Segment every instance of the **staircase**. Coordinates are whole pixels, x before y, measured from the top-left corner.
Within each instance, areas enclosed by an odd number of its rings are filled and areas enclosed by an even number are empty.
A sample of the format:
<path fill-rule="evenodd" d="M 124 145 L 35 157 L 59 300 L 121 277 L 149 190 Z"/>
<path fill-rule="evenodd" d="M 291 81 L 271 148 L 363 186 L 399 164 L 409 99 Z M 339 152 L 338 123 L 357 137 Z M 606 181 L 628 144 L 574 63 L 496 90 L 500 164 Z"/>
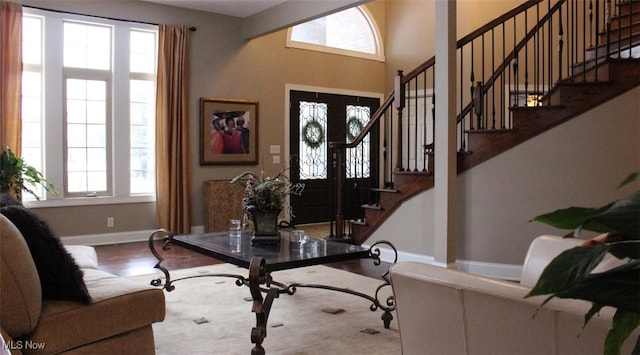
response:
<path fill-rule="evenodd" d="M 496 156 L 621 94 L 640 85 L 640 0 L 601 0 L 585 1 L 563 0 L 530 0 L 461 39 L 457 43 L 459 59 L 459 127 L 457 171 L 461 173 Z M 378 123 L 384 133 L 384 158 L 381 176 L 371 176 L 370 181 L 369 203 L 361 206 L 363 211 L 357 216 L 344 216 L 342 211 L 349 210 L 338 202 L 335 207 L 335 219 L 332 223 L 331 237 L 360 245 L 406 200 L 434 186 L 433 176 L 435 104 L 433 84 L 434 57 L 406 75 L 399 71 L 394 91 L 353 142 L 330 142 L 337 167 L 355 163 L 344 161 L 345 150 L 358 148 L 368 129 Z M 343 173 L 336 176 L 335 189 L 346 189 L 347 177 Z M 537 17 L 535 23 L 526 24 L 534 13 Z M 519 40 L 515 32 L 524 32 Z M 523 23 L 526 30 L 519 29 Z"/>

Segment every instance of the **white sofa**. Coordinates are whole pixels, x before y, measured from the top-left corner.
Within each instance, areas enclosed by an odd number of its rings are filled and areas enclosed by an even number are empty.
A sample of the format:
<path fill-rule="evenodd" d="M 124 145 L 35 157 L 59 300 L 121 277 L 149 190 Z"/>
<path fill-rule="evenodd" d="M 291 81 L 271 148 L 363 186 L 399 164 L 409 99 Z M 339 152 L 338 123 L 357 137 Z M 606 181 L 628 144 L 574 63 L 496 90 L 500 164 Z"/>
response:
<path fill-rule="evenodd" d="M 546 296 L 525 298 L 546 265 L 559 253 L 580 243 L 580 240 L 541 235 L 532 242 L 524 262 L 521 283 L 489 278 L 427 264 L 411 262 L 399 262 L 391 268 L 391 280 L 395 298 L 403 354 L 602 354 L 606 334 L 615 309 L 607 307 L 583 329 L 584 315 L 591 304 L 584 301 L 569 299 L 553 299 L 543 307 L 539 308 Z M 637 330 L 626 340 L 621 354 L 630 354 L 638 335 Z M 610 256 L 599 265 L 594 272 L 619 264 L 620 260 Z"/>

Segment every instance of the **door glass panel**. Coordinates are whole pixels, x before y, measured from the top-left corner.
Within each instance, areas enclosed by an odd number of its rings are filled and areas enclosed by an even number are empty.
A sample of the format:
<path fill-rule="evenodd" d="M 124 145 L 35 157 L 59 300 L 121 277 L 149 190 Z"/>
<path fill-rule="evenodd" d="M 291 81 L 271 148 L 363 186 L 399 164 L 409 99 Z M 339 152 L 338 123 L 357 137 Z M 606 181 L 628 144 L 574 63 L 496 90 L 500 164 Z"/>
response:
<path fill-rule="evenodd" d="M 322 103 L 301 101 L 300 106 L 299 118 L 300 126 L 299 162 L 300 168 L 300 180 L 319 179 L 327 179 L 327 117 L 328 107 L 326 103 Z"/>
<path fill-rule="evenodd" d="M 369 133 L 359 145 L 354 148 L 348 149 L 346 153 L 346 166 L 347 178 L 366 178 L 370 176 L 371 161 L 370 152 L 370 134 Z M 346 115 L 347 119 L 346 126 L 346 142 L 349 143 L 355 139 L 370 120 L 370 107 L 364 106 L 346 105 Z"/>

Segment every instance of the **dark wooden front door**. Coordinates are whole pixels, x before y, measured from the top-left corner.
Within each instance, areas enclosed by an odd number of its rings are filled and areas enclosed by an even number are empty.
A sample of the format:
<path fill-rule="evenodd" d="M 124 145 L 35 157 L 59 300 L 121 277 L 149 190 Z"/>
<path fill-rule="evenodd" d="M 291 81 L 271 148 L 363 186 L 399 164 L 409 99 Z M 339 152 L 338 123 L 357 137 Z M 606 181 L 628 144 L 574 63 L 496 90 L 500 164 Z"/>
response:
<path fill-rule="evenodd" d="M 294 216 L 291 222 L 298 224 L 330 221 L 331 209 L 330 180 L 333 176 L 332 160 L 328 142 L 334 141 L 341 142 L 350 141 L 357 136 L 379 106 L 379 98 L 374 98 L 299 91 L 290 91 L 290 135 L 291 179 L 295 182 L 302 182 L 306 185 L 302 197 L 291 198 Z M 347 155 L 348 161 L 348 186 L 365 186 L 365 184 L 358 184 L 358 180 L 367 179 L 378 170 L 378 134 L 377 130 L 366 138 L 362 145 Z"/>

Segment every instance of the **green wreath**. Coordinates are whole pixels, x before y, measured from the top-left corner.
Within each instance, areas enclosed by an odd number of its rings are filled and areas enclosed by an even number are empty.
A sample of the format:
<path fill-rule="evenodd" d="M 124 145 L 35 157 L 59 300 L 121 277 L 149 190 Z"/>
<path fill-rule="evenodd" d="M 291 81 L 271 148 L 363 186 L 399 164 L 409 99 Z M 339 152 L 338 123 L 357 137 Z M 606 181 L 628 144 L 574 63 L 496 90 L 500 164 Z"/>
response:
<path fill-rule="evenodd" d="M 306 145 L 313 149 L 316 149 L 320 147 L 324 141 L 325 137 L 323 126 L 314 120 L 308 122 L 303 126 L 302 133 L 302 138 Z"/>
<path fill-rule="evenodd" d="M 347 140 L 348 142 L 352 142 L 360 133 L 364 127 L 363 122 L 355 116 L 351 116 L 347 121 Z"/>

